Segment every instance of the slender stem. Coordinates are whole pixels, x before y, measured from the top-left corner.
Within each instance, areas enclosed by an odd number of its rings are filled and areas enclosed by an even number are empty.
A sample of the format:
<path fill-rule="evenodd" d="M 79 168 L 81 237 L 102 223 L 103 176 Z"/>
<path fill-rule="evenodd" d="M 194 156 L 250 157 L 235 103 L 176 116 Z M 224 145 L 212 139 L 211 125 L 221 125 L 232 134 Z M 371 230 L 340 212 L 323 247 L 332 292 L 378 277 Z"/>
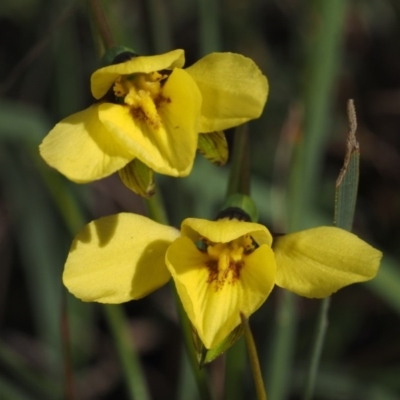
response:
<path fill-rule="evenodd" d="M 314 394 L 316 378 L 318 370 L 319 362 L 321 355 L 328 324 L 328 311 L 330 303 L 330 296 L 321 301 L 319 312 L 317 320 L 317 325 L 311 353 L 311 358 L 306 380 L 306 388 L 304 393 L 303 400 L 311 400 Z"/>
<path fill-rule="evenodd" d="M 114 46 L 114 42 L 112 33 L 109 25 L 105 16 L 104 11 L 101 4 L 101 0 L 88 0 L 92 13 L 94 22 L 102 39 L 105 48 L 108 49 Z"/>
<path fill-rule="evenodd" d="M 257 397 L 258 400 L 267 400 L 267 396 L 264 385 L 259 361 L 257 351 L 252 333 L 247 319 L 244 314 L 240 313 L 242 324 L 244 328 L 244 333 L 250 361 L 256 389 Z"/>
<path fill-rule="evenodd" d="M 127 329 L 126 320 L 123 310 L 122 305 L 112 305 L 104 304 L 103 307 L 108 324 L 111 330 L 120 360 L 123 367 L 123 372 L 125 375 L 125 379 L 128 385 L 128 390 L 131 400 L 150 400 L 150 397 L 145 379 L 143 375 L 138 355 L 135 351 Z"/>
<path fill-rule="evenodd" d="M 233 152 L 232 157 L 231 170 L 227 192 L 227 196 L 237 193 L 241 193 L 249 196 L 250 191 L 249 152 L 248 128 L 247 125 L 243 125 L 235 129 L 234 137 Z"/>
<path fill-rule="evenodd" d="M 144 199 L 148 214 L 150 218 L 159 223 L 168 225 L 167 224 L 169 223 L 167 215 L 165 211 L 162 198 L 160 194 L 159 193 L 155 193 L 150 199 Z"/>

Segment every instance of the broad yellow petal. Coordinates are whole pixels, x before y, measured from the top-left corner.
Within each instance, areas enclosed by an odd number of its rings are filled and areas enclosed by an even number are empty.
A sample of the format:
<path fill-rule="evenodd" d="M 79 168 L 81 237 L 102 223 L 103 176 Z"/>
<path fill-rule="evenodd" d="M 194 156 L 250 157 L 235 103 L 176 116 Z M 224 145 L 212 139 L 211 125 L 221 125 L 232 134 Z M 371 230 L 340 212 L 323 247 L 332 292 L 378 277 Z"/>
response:
<path fill-rule="evenodd" d="M 133 156 L 104 126 L 98 119 L 98 113 L 99 105 L 94 105 L 84 110 L 74 114 L 64 119 L 56 125 L 44 139 L 39 147 L 40 154 L 47 164 L 54 168 L 71 180 L 78 183 L 84 183 L 103 178 L 124 167 L 133 157 Z"/>
<path fill-rule="evenodd" d="M 201 123 L 200 132 L 210 132 L 224 130 L 244 123 L 261 115 L 268 95 L 268 83 L 266 78 L 252 60 L 241 55 L 232 53 L 211 53 L 197 62 L 186 70 L 194 79 L 199 87 L 203 98 Z"/>
<path fill-rule="evenodd" d="M 156 172 L 163 174 L 175 176 L 184 176 L 189 174 L 192 168 L 196 151 L 198 134 L 197 127 L 201 104 L 201 96 L 192 78 L 183 69 L 175 69 L 168 79 L 163 88 L 162 95 L 165 100 L 161 102 L 157 110 L 161 120 L 157 127 L 145 118 L 134 118 L 128 106 L 105 103 L 101 106 L 99 111 L 100 119 L 109 130 L 124 141 L 124 145 L 132 151 L 137 158 Z"/>
<path fill-rule="evenodd" d="M 243 221 L 223 219 L 215 221 L 211 221 L 203 219 L 187 218 L 182 223 L 181 228 L 182 236 L 187 236 L 195 242 L 202 238 L 206 238 L 215 243 L 226 243 L 245 235 L 250 234 L 257 243 L 259 245 L 263 244 L 272 245 L 272 236 L 265 226 L 257 223 L 245 222 Z"/>
<path fill-rule="evenodd" d="M 335 227 L 319 227 L 282 236 L 276 239 L 273 246 L 277 265 L 277 277 L 276 284 L 299 295 L 312 298 L 321 298 L 326 297 L 347 285 L 372 279 L 376 274 L 378 270 L 382 253 L 351 233 Z"/>
<path fill-rule="evenodd" d="M 206 263 L 209 259 L 206 253 L 199 251 L 190 239 L 182 237 L 176 240 L 168 249 L 166 257 L 166 262 L 176 285 L 177 290 L 185 310 L 190 320 L 206 348 L 210 349 L 220 343 L 234 328 L 240 324 L 240 311 L 248 317 L 259 308 L 266 299 L 274 286 L 276 268 L 274 256 L 270 246 L 262 245 L 244 259 L 244 265 L 240 272 L 240 276 L 232 282 L 227 282 L 216 289 L 214 284 L 208 282 L 209 274 Z"/>
<path fill-rule="evenodd" d="M 98 113 L 100 105 L 96 104 L 84 110 L 70 116 L 64 119 L 55 126 L 43 140 L 39 147 L 40 154 L 48 165 L 56 169 L 72 181 L 79 183 L 84 183 L 103 178 L 124 167 L 134 156 L 123 146 L 121 146 L 121 141 L 110 133 L 99 120 Z"/>
<path fill-rule="evenodd" d="M 67 259 L 63 275 L 63 282 L 70 292 L 83 301 L 94 301 L 104 303 L 120 303 L 141 298 L 165 284 L 171 278 L 164 261 L 166 251 L 171 242 L 179 236 L 179 232 L 173 228 L 159 224 L 143 216 L 126 213 L 121 213 L 96 220 L 85 226 L 78 234 L 74 240 Z"/>
<path fill-rule="evenodd" d="M 182 68 L 185 62 L 184 50 L 178 49 L 161 55 L 147 56 L 138 56 L 133 58 L 126 62 L 115 64 L 105 67 L 99 69 L 94 72 L 91 77 L 91 88 L 93 96 L 97 99 L 102 98 L 112 86 L 117 78 L 122 75 L 128 75 L 138 73 L 149 73 L 165 69 Z"/>

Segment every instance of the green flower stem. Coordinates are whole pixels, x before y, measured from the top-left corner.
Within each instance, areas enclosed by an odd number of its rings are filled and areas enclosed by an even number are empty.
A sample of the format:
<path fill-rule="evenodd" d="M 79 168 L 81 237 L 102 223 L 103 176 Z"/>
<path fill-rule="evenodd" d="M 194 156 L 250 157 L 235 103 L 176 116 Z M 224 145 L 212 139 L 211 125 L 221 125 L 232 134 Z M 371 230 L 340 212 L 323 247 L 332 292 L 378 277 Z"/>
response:
<path fill-rule="evenodd" d="M 101 3 L 101 0 L 87 0 L 92 13 L 94 25 L 95 25 L 102 39 L 103 44 L 106 49 L 108 49 L 114 46 L 114 42 L 110 27 L 105 16 Z"/>
<path fill-rule="evenodd" d="M 304 393 L 303 400 L 311 400 L 313 396 L 315 387 L 316 378 L 317 374 L 323 346 L 328 324 L 328 312 L 331 298 L 327 297 L 321 301 L 321 303 L 317 320 L 317 324 L 313 343 L 313 347 L 311 353 L 311 357 L 309 369 L 307 373 L 306 388 Z"/>
<path fill-rule="evenodd" d="M 227 193 L 227 199 L 231 194 L 239 193 L 249 195 L 250 191 L 249 150 L 248 129 L 247 125 L 241 125 L 235 129 L 234 137 L 233 152 L 231 160 L 231 170 Z"/>
<path fill-rule="evenodd" d="M 111 330 L 120 360 L 123 367 L 123 371 L 128 387 L 128 391 L 131 399 L 138 400 L 150 400 L 150 397 L 145 379 L 142 372 L 139 358 L 134 350 L 132 342 L 127 329 L 126 319 L 124 314 L 122 305 L 109 305 L 104 304 L 103 307 L 108 324 Z"/>
<path fill-rule="evenodd" d="M 241 313 L 240 315 L 243 327 L 244 327 L 244 333 L 247 347 L 249 355 L 250 362 L 255 383 L 257 396 L 257 400 L 267 400 L 267 396 L 264 385 L 259 362 L 256 348 L 253 336 L 247 318 Z"/>
<path fill-rule="evenodd" d="M 158 193 L 156 193 L 149 199 L 145 199 L 144 198 L 147 211 L 149 217 L 155 221 L 162 224 L 167 225 L 169 224 L 168 218 L 164 208 L 163 201 L 161 197 Z"/>

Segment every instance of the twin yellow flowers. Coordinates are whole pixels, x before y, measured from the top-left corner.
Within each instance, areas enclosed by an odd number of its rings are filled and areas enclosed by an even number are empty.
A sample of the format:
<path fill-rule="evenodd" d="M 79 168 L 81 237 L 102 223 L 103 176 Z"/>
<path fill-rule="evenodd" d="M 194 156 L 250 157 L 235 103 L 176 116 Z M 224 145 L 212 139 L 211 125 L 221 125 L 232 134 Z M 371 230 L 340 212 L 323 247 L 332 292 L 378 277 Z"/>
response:
<path fill-rule="evenodd" d="M 66 262 L 63 280 L 69 291 L 82 300 L 106 303 L 120 303 L 143 297 L 167 283 L 172 276 L 184 308 L 205 347 L 211 349 L 224 340 L 240 322 L 240 312 L 247 316 L 255 312 L 268 297 L 275 284 L 305 297 L 314 298 L 326 297 L 346 285 L 371 279 L 375 276 L 380 262 L 381 253 L 351 233 L 335 227 L 320 227 L 273 238 L 265 226 L 236 218 L 225 218 L 215 221 L 191 218 L 183 221 L 180 230 L 157 223 L 143 216 L 127 213 L 122 213 L 94 220 L 83 228 L 75 238 Z"/>
<path fill-rule="evenodd" d="M 229 213 L 224 218 L 212 221 L 191 218 L 184 220 L 180 230 L 160 224 L 140 215 L 121 213 L 91 222 L 80 231 L 74 240 L 65 265 L 63 280 L 69 291 L 82 300 L 106 303 L 119 303 L 141 298 L 165 284 L 172 277 L 187 315 L 205 347 L 211 349 L 223 341 L 240 323 L 240 312 L 249 317 L 266 300 L 275 284 L 303 296 L 314 298 L 326 297 L 344 286 L 373 278 L 378 270 L 381 253 L 351 233 L 334 227 L 320 227 L 273 238 L 267 227 L 251 221 L 246 214 Z M 161 55 L 146 57 L 125 54 L 125 61 L 96 70 L 91 79 L 91 91 L 98 103 L 63 120 L 55 126 L 40 146 L 41 155 L 47 163 L 75 182 L 82 183 L 100 179 L 118 171 L 125 184 L 140 194 L 149 195 L 152 189 L 152 171 L 177 177 L 188 175 L 192 169 L 197 147 L 203 152 L 201 136 L 209 135 L 211 145 L 218 146 L 223 135 L 222 131 L 260 116 L 267 98 L 268 88 L 267 79 L 250 59 L 231 53 L 215 53 L 205 57 L 190 67 L 183 70 L 184 54 L 181 49 Z"/>

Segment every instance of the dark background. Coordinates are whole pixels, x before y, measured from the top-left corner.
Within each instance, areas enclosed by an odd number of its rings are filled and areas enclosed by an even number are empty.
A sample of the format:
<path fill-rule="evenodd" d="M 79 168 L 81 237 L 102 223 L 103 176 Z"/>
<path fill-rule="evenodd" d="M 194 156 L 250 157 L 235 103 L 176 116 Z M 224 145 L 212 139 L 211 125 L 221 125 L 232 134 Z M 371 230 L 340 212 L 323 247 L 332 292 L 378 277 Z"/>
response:
<path fill-rule="evenodd" d="M 358 117 L 357 135 L 361 150 L 359 195 L 353 231 L 385 253 L 379 276 L 371 282 L 348 287 L 333 296 L 329 316 L 329 326 L 316 387 L 316 399 L 400 399 L 400 272 L 399 268 L 400 212 L 400 3 L 396 0 L 347 1 L 251 0 L 170 0 L 133 1 L 115 0 L 104 4 L 117 43 L 133 47 L 139 54 L 157 54 L 176 48 L 184 48 L 188 66 L 210 51 L 233 51 L 252 57 L 269 79 L 270 87 L 269 99 L 261 119 L 250 123 L 252 190 L 263 223 L 274 230 L 285 231 L 333 223 L 335 181 L 343 162 L 347 131 L 346 102 L 353 97 Z M 108 323 L 101 305 L 82 303 L 66 294 L 61 282 L 62 268 L 73 236 L 89 220 L 120 211 L 146 213 L 142 200 L 127 190 L 115 176 L 84 186 L 73 184 L 48 167 L 38 156 L 37 145 L 58 120 L 91 104 L 89 77 L 98 64 L 98 45 L 93 38 L 86 4 L 78 1 L 3 0 L 0 7 L 0 399 L 63 399 L 64 387 L 62 317 L 67 306 L 77 399 L 106 399 L 129 398 Z M 154 399 L 196 399 L 196 389 L 184 360 L 181 334 L 169 286 L 141 300 L 124 306 L 133 342 L 139 354 Z M 280 371 L 272 352 L 276 343 L 276 326 L 285 294 L 277 289 L 251 320 L 267 385 L 275 395 L 271 399 L 300 399 L 319 301 L 293 297 L 294 312 L 285 332 L 291 334 L 288 364 Z M 184 179 L 158 177 L 158 192 L 162 193 L 172 225 L 178 226 L 184 217 L 213 218 L 224 199 L 230 166 L 214 167 L 198 156 L 192 175 Z M 315 129 L 314 153 L 310 154 L 312 172 L 303 179 L 297 172 L 296 146 Z M 241 381 L 224 383 L 238 389 L 228 399 L 254 398 L 253 386 L 248 367 Z M 208 368 L 214 387 L 223 399 L 223 357 Z M 233 135 L 226 132 L 231 146 Z M 278 375 L 285 381 L 280 387 Z"/>

